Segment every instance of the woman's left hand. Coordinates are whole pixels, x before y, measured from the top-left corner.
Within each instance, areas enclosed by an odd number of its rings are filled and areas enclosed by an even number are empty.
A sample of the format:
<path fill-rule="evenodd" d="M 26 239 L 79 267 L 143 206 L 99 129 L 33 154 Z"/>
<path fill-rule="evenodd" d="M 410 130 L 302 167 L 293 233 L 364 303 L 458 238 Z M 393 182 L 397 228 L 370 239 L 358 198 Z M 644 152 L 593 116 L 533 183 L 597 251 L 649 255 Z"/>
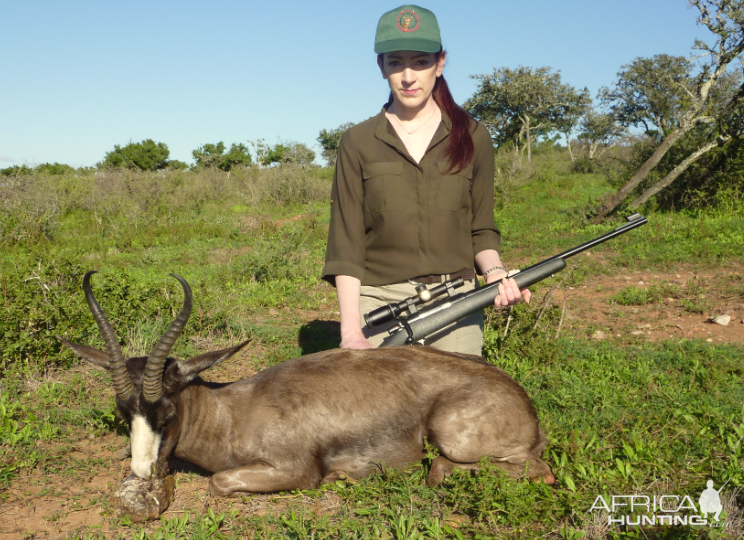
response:
<path fill-rule="evenodd" d="M 528 304 L 531 299 L 531 293 L 528 288 L 520 290 L 517 285 L 515 280 L 512 278 L 505 279 L 507 273 L 501 272 L 496 275 L 496 273 L 489 274 L 486 283 L 489 284 L 497 281 L 503 279 L 501 283 L 498 287 L 499 294 L 494 301 L 494 305 L 496 309 L 517 304 L 524 300 Z"/>

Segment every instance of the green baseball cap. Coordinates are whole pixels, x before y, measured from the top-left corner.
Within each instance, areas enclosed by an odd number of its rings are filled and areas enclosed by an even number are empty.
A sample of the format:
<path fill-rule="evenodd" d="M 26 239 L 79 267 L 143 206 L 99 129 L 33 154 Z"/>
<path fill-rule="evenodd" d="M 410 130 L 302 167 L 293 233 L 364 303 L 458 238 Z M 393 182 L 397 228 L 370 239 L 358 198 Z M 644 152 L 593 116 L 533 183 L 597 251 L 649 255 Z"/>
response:
<path fill-rule="evenodd" d="M 403 5 L 382 15 L 378 23 L 375 39 L 375 53 L 379 54 L 396 51 L 409 50 L 430 53 L 435 53 L 442 50 L 442 45 L 439 26 L 435 14 L 428 10 L 414 5 Z"/>

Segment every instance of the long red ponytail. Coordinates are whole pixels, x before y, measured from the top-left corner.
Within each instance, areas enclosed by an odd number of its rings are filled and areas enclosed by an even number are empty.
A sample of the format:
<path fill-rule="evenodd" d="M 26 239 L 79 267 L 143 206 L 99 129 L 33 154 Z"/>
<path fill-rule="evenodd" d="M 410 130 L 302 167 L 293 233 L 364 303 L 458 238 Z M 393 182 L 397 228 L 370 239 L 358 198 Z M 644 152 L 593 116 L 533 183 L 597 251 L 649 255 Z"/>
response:
<path fill-rule="evenodd" d="M 464 109 L 455 103 L 443 74 L 436 81 L 432 93 L 433 99 L 439 107 L 450 119 L 452 123 L 452 130 L 444 155 L 449 159 L 451 172 L 455 173 L 459 172 L 469 164 L 473 156 L 474 150 L 474 145 L 470 129 L 472 118 Z M 394 99 L 391 91 L 387 105 L 392 105 Z M 442 54 L 446 54 L 444 50 L 435 55 L 437 63 Z M 383 54 L 378 56 L 381 64 Z"/>

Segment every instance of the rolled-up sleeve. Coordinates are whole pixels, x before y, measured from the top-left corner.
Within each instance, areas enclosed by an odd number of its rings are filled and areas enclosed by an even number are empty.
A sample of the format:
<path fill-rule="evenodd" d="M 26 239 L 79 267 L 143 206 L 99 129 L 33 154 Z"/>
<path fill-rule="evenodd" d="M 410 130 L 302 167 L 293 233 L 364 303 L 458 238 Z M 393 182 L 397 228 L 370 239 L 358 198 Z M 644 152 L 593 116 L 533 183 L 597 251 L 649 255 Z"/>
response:
<path fill-rule="evenodd" d="M 331 193 L 331 207 L 330 222 L 325 263 L 321 278 L 335 285 L 335 275 L 348 275 L 363 281 L 365 269 L 365 238 L 363 201 L 364 193 L 362 173 L 358 153 L 353 151 L 353 142 L 348 131 L 342 137 L 339 143 L 338 157 L 335 169 Z"/>
<path fill-rule="evenodd" d="M 473 253 L 477 254 L 488 249 L 500 250 L 500 232 L 494 222 L 494 152 L 493 145 L 490 135 L 483 125 L 479 123 L 473 135 L 474 142 L 473 169 L 473 180 L 471 196 L 472 204 L 472 220 L 471 233 Z"/>

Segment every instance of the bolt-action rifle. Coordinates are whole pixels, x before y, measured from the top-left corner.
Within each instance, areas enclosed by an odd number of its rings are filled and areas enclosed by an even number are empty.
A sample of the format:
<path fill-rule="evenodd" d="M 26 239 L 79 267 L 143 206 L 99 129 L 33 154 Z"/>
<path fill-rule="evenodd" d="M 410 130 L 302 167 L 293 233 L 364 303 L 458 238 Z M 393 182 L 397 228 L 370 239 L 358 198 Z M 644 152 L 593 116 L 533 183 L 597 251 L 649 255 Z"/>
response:
<path fill-rule="evenodd" d="M 400 302 L 388 304 L 364 315 L 367 325 L 371 327 L 378 326 L 393 320 L 398 322 L 388 330 L 390 335 L 384 339 L 380 346 L 395 346 L 413 343 L 430 337 L 467 316 L 492 304 L 498 294 L 498 286 L 501 280 L 465 293 L 456 294 L 455 289 L 465 284 L 461 277 L 444 283 L 429 290 L 423 284 L 416 287 L 417 294 Z M 513 278 L 520 289 L 528 287 L 566 268 L 565 260 L 597 245 L 628 232 L 647 223 L 648 219 L 636 213 L 626 217 L 626 223 L 611 232 L 520 271 L 511 273 L 508 277 Z M 449 300 L 435 307 L 419 311 L 416 307 L 446 293 Z"/>

